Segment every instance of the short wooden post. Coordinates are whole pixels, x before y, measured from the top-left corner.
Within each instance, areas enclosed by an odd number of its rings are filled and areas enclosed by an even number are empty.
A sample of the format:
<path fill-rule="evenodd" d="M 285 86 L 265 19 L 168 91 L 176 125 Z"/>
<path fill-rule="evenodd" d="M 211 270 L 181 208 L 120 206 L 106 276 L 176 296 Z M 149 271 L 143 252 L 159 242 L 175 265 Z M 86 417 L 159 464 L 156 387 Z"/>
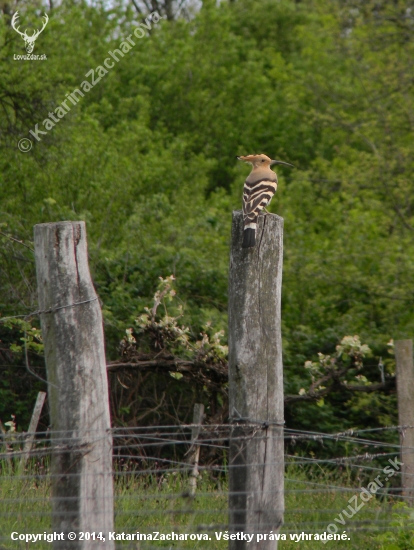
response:
<path fill-rule="evenodd" d="M 88 264 L 85 222 L 59 222 L 36 225 L 34 229 L 35 254 L 41 326 L 45 349 L 51 422 L 52 460 L 52 527 L 55 532 L 64 534 L 64 540 L 54 541 L 55 550 L 114 549 L 114 542 L 107 540 L 79 540 L 78 535 L 74 541 L 68 540 L 68 532 L 108 533 L 113 530 L 112 439 L 110 431 L 109 401 L 101 308 L 91 280 Z"/>
<path fill-rule="evenodd" d="M 194 497 L 196 492 L 197 478 L 199 475 L 198 467 L 199 463 L 200 446 L 197 442 L 204 416 L 204 405 L 200 403 L 194 403 L 193 424 L 191 438 L 191 446 L 189 456 L 189 463 L 193 465 L 193 467 L 189 477 L 189 496 Z"/>
<path fill-rule="evenodd" d="M 5 457 L 9 467 L 11 468 L 12 466 L 12 460 L 10 455 L 11 455 L 12 450 L 8 444 L 7 442 L 8 436 L 8 435 L 0 419 L 0 432 L 1 436 L 0 439 L 0 443 L 2 440 L 2 444 L 0 446 L 0 453 L 4 452 Z"/>
<path fill-rule="evenodd" d="M 256 246 L 251 249 L 242 249 L 243 220 L 241 211 L 235 211 L 233 215 L 229 281 L 229 408 L 232 425 L 229 454 L 229 484 L 230 532 L 242 532 L 251 534 L 276 533 L 283 523 L 284 503 L 283 376 L 281 330 L 281 292 L 283 249 L 283 219 L 275 215 L 260 216 L 256 236 Z M 237 540 L 229 542 L 229 550 L 274 550 L 278 547 L 276 541 L 258 541 L 256 535 L 251 543 Z"/>
<path fill-rule="evenodd" d="M 41 413 L 46 397 L 46 393 L 40 391 L 38 394 L 32 415 L 27 434 L 25 438 L 23 449 L 23 454 L 21 460 L 20 466 L 24 467 L 30 455 L 34 440 Z"/>
<path fill-rule="evenodd" d="M 401 455 L 401 461 L 404 464 L 401 466 L 402 478 L 401 486 L 403 491 L 402 495 L 406 501 L 412 506 L 414 503 L 414 399 L 414 378 L 413 345 L 412 340 L 397 340 L 395 344 L 396 368 L 396 375 L 398 402 L 398 414 L 400 426 L 406 426 L 400 433 Z"/>

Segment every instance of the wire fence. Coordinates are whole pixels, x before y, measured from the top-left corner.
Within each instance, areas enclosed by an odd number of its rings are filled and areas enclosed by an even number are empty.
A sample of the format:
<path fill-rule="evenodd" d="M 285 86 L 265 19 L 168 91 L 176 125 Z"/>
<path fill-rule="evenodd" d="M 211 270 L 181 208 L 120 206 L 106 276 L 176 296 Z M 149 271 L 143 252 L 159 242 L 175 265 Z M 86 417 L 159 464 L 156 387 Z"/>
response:
<path fill-rule="evenodd" d="M 105 536 L 125 536 L 115 540 L 116 545 L 137 548 L 227 548 L 229 506 L 228 493 L 228 474 L 233 466 L 228 463 L 229 440 L 235 423 L 211 425 L 182 425 L 112 428 L 115 531 Z M 347 533 L 349 547 L 372 548 L 372 541 L 402 537 L 412 539 L 413 518 L 411 509 L 403 507 L 399 434 L 412 426 L 394 426 L 378 429 L 354 430 L 332 434 L 288 429 L 263 432 L 263 437 L 283 438 L 285 442 L 285 469 L 285 520 L 278 536 L 286 536 L 281 544 L 288 548 L 300 542 L 303 548 L 315 548 L 316 540 L 291 540 L 291 536 L 308 536 L 320 533 Z M 52 488 L 60 474 L 53 471 L 53 458 L 69 446 L 82 452 L 104 435 L 91 432 L 80 434 L 47 431 L 37 433 L 30 455 L 24 450 L 24 443 L 31 434 L 7 433 L 0 437 L 0 548 L 27 548 L 29 543 L 39 546 L 50 544 L 46 539 L 28 540 L 23 535 L 53 535 Z M 242 439 L 262 437 L 260 423 L 244 421 Z M 190 480 L 194 473 L 194 465 L 190 459 L 195 444 L 200 450 L 195 496 L 190 492 Z M 395 436 L 394 441 L 381 441 L 381 434 L 392 431 Z M 68 471 L 64 475 L 76 483 L 78 473 Z M 198 430 L 197 440 L 191 439 L 195 426 Z M 262 468 L 264 464 L 249 464 L 254 468 Z M 179 538 L 164 538 L 173 533 Z M 328 444 L 330 456 L 325 456 Z M 64 497 L 69 503 L 71 496 Z M 267 492 L 262 492 L 265 501 Z"/>

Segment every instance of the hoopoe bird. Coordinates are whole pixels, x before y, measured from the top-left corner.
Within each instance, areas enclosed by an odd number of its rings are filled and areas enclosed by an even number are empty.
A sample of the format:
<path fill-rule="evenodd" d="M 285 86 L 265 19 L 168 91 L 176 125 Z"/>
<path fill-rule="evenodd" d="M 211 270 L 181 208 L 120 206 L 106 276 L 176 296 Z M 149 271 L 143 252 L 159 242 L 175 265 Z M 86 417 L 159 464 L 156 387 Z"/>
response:
<path fill-rule="evenodd" d="M 236 158 L 252 165 L 252 170 L 244 183 L 243 196 L 243 216 L 244 226 L 242 247 L 247 248 L 254 247 L 256 243 L 256 234 L 257 220 L 260 213 L 269 203 L 276 191 L 278 182 L 277 175 L 270 167 L 277 164 L 286 165 L 292 167 L 294 165 L 278 160 L 274 160 L 263 154 L 255 155 L 241 156 Z"/>

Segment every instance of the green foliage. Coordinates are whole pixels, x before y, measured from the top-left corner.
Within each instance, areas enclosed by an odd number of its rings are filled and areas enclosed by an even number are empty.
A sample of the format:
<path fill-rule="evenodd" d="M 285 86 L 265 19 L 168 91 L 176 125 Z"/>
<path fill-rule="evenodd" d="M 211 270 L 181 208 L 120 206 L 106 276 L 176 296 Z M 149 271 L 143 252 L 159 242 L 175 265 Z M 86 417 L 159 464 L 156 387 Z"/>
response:
<path fill-rule="evenodd" d="M 197 491 L 194 499 L 190 500 L 185 496 L 188 489 L 188 475 L 173 470 L 157 472 L 151 463 L 152 473 L 136 472 L 137 464 L 133 459 L 115 461 L 114 489 L 115 499 L 115 531 L 121 533 L 151 533 L 155 530 L 162 532 L 191 533 L 207 532 L 212 538 L 207 547 L 217 550 L 223 550 L 228 547 L 228 541 L 217 541 L 213 531 L 225 531 L 228 523 L 228 480 L 225 474 L 220 475 L 203 468 L 197 480 Z M 285 483 L 286 493 L 286 504 L 285 524 L 280 530 L 288 536 L 282 547 L 289 549 L 298 548 L 298 543 L 290 540 L 289 532 L 298 533 L 323 532 L 341 510 L 347 507 L 351 492 L 336 490 L 334 486 L 361 491 L 349 482 L 344 471 L 339 476 L 320 466 L 310 471 L 291 464 L 287 466 Z M 19 518 L 20 532 L 26 533 L 51 532 L 50 466 L 45 459 L 38 461 L 29 461 L 24 476 L 14 474 L 13 469 L 5 459 L 0 464 L 0 509 L 2 530 L 6 533 L 16 532 L 16 518 Z M 403 505 L 371 499 L 344 527 L 350 539 L 344 544 L 351 550 L 409 550 L 413 549 L 410 511 Z M 206 542 L 186 541 L 179 544 L 184 548 L 206 548 Z M 305 541 L 300 542 L 301 549 L 311 550 L 315 549 L 315 541 Z M 14 542 L 9 539 L 3 543 L 6 549 L 19 548 L 19 542 Z M 387 522 L 388 531 L 383 534 L 374 522 L 382 523 Z M 42 550 L 48 548 L 51 544 L 39 540 L 36 545 Z M 388 523 L 390 503 L 393 511 L 392 518 Z M 361 528 L 361 524 L 369 526 L 370 531 Z M 309 482 L 315 483 L 311 493 Z"/>
<path fill-rule="evenodd" d="M 40 330 L 34 321 L 14 317 L 0 319 L 0 422 L 9 422 L 11 415 L 17 431 L 27 430 L 38 391 L 45 391 L 46 385 L 29 373 L 26 362 L 30 363 L 30 370 L 36 372 L 42 379 L 46 378 L 43 355 L 43 345 L 41 338 Z M 46 430 L 48 425 L 42 417 L 40 430 Z M 46 409 L 43 416 L 46 417 Z"/>
<path fill-rule="evenodd" d="M 370 347 L 365 344 L 361 344 L 360 339 L 357 335 L 355 336 L 345 336 L 336 347 L 336 352 L 333 356 L 320 353 L 318 353 L 318 362 L 306 361 L 304 366 L 311 374 L 312 382 L 314 382 L 316 376 L 323 376 L 334 370 L 338 371 L 340 367 L 350 363 L 358 371 L 362 368 L 363 364 L 362 359 L 371 353 Z M 356 375 L 355 378 L 360 379 L 361 375 Z"/>
<path fill-rule="evenodd" d="M 44 348 L 41 331 L 38 327 L 34 326 L 31 321 L 24 319 L 13 317 L 9 317 L 1 320 L 2 323 L 5 328 L 17 330 L 22 335 L 19 339 L 20 343 L 19 344 L 15 342 L 11 343 L 9 349 L 13 353 L 21 356 L 27 349 L 39 355 L 43 355 Z"/>
<path fill-rule="evenodd" d="M 412 280 L 414 276 L 413 141 L 413 18 L 403 2 L 305 0 L 214 2 L 206 2 L 191 19 L 162 20 L 143 38 L 38 142 L 28 133 L 77 88 L 134 29 L 139 21 L 132 7 L 122 2 L 75 3 L 65 0 L 51 10 L 49 24 L 36 43 L 36 51 L 48 54 L 47 62 L 16 62 L 12 56 L 23 52 L 23 42 L 11 27 L 7 12 L 0 19 L 0 206 L 0 311 L 2 316 L 24 315 L 36 309 L 36 287 L 31 239 L 33 224 L 68 219 L 84 219 L 87 223 L 90 263 L 96 288 L 103 303 L 108 357 L 116 359 L 119 340 L 154 294 L 159 276 L 174 275 L 192 338 L 212 319 L 216 331 L 226 329 L 228 254 L 232 209 L 240 209 L 245 167 L 236 165 L 235 155 L 260 152 L 294 163 L 296 171 L 279 171 L 279 188 L 270 208 L 285 218 L 283 298 L 283 334 L 286 392 L 296 394 L 304 383 L 303 362 L 329 354 L 344 334 L 359 334 L 374 352 L 367 379 L 379 381 L 378 358 L 387 354 L 384 344 L 391 338 L 412 337 L 414 329 Z M 348 420 L 340 403 L 322 403 L 317 408 L 304 405 L 291 421 L 305 427 L 317 423 L 321 429 L 333 429 Z M 19 4 L 21 20 L 36 21 L 41 10 L 26 2 Z M 21 137 L 32 137 L 33 150 L 21 154 L 16 145 Z"/>
<path fill-rule="evenodd" d="M 176 309 L 176 316 L 169 314 L 166 302 L 175 302 L 176 292 L 173 287 L 175 279 L 173 275 L 164 279 L 160 276 L 160 283 L 154 297 L 154 304 L 152 308 L 144 307 L 145 312 L 135 320 L 137 339 L 133 334 L 133 329 L 126 329 L 126 335 L 121 343 L 121 353 L 130 355 L 133 349 L 141 351 L 146 342 L 150 350 L 166 354 L 171 353 L 180 357 L 187 357 L 197 363 L 223 364 L 227 362 L 228 347 L 221 342 L 224 335 L 223 330 L 211 334 L 211 321 L 208 321 L 200 334 L 201 339 L 192 337 L 190 328 L 183 324 L 179 325 L 178 320 L 184 316 L 182 304 L 173 304 L 169 311 Z M 163 310 L 161 315 L 156 311 L 161 305 Z"/>
<path fill-rule="evenodd" d="M 412 508 L 409 508 L 405 502 L 399 502 L 393 506 L 390 525 L 393 529 L 375 537 L 376 541 L 380 542 L 379 548 L 382 550 L 414 550 L 414 536 L 413 532 L 414 524 L 414 514 Z"/>

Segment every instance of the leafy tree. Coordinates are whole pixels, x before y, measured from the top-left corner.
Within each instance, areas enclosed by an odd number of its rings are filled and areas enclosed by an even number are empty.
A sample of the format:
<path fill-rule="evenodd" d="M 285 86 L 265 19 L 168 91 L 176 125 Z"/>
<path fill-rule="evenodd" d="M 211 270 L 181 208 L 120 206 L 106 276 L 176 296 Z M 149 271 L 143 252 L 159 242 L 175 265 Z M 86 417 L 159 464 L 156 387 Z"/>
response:
<path fill-rule="evenodd" d="M 332 3 L 325 0 L 272 1 L 203 2 L 201 9 L 190 16 L 165 18 L 151 28 L 39 142 L 29 133 L 63 102 L 116 48 L 131 35 L 141 20 L 134 4 L 65 2 L 53 7 L 48 25 L 36 44 L 36 51 L 48 53 L 47 62 L 14 61 L 13 54 L 24 53 L 23 42 L 10 26 L 11 9 L 4 9 L 0 22 L 0 241 L 0 315 L 27 314 L 36 309 L 36 286 L 31 241 L 33 224 L 68 219 L 84 219 L 87 223 L 90 260 L 94 281 L 103 303 L 109 359 L 116 359 L 120 337 L 155 293 L 159 278 L 174 274 L 193 337 L 211 319 L 216 331 L 226 328 L 228 250 L 232 209 L 240 208 L 245 168 L 236 164 L 235 154 L 262 152 L 293 163 L 297 170 L 279 173 L 279 188 L 270 208 L 285 218 L 283 305 L 283 327 L 286 393 L 296 395 L 305 382 L 304 362 L 330 353 L 344 334 L 358 334 L 373 350 L 370 381 L 380 380 L 377 363 L 391 337 L 411 337 L 413 332 L 413 164 L 412 121 L 413 17 L 406 2 L 359 0 Z M 344 409 L 363 407 L 361 399 L 345 404 L 341 400 L 318 407 L 296 406 L 295 421 L 302 425 L 317 418 L 321 428 L 344 422 Z M 20 16 L 34 25 L 46 8 L 24 2 L 19 5 Z M 18 151 L 17 142 L 24 137 L 32 137 L 33 147 L 29 154 Z M 370 405 L 385 422 L 384 405 L 372 398 Z M 9 329 L 1 329 L 0 338 L 9 342 Z"/>

